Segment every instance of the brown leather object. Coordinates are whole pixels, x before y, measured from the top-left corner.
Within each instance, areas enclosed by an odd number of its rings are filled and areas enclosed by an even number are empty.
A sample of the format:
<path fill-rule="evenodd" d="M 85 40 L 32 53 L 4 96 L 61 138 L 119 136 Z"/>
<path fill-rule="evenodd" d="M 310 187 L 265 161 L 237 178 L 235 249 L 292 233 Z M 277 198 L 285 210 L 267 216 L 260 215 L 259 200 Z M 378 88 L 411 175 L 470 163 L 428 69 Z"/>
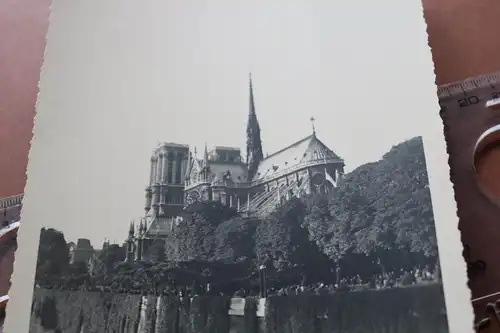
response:
<path fill-rule="evenodd" d="M 42 63 L 45 45 L 45 40 L 48 23 L 50 0 L 1 0 L 0 5 L 0 72 L 1 76 L 0 85 L 0 198 L 23 193 L 26 180 L 26 170 L 30 140 L 31 140 L 40 69 Z"/>
<path fill-rule="evenodd" d="M 492 73 L 500 70 L 500 59 L 498 55 L 500 51 L 500 40 L 497 36 L 500 32 L 500 2 L 496 0 L 483 0 L 479 1 L 463 0 L 423 0 L 424 14 L 428 27 L 429 44 L 432 50 L 433 59 L 435 64 L 436 81 L 439 85 L 462 80 L 466 78 Z"/>

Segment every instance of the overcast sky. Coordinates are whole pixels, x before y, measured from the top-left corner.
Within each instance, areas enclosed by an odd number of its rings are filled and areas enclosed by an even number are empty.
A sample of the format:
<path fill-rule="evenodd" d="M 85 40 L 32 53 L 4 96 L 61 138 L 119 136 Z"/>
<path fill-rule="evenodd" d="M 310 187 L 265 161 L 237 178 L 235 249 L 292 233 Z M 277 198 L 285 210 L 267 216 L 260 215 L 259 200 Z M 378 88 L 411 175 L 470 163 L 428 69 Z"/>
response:
<path fill-rule="evenodd" d="M 86 1 L 58 1 L 54 3 L 39 101 L 34 143 L 31 155 L 27 201 L 36 201 L 37 223 L 63 230 L 69 241 L 81 237 L 90 238 L 95 247 L 100 247 L 104 238 L 120 242 L 126 238 L 130 220 L 139 218 L 143 212 L 144 191 L 149 175 L 149 156 L 159 140 L 197 145 L 200 151 L 204 144 L 244 147 L 248 104 L 248 72 L 252 72 L 257 110 L 265 153 L 271 153 L 311 133 L 310 117 L 315 116 L 318 137 L 344 159 L 348 171 L 366 162 L 377 160 L 394 145 L 406 139 L 422 134 L 426 121 L 423 110 L 438 109 L 434 93 L 434 77 L 420 1 L 385 0 L 381 1 L 361 0 L 342 1 L 322 0 L 282 1 L 244 0 L 191 1 L 147 0 L 90 0 Z"/>

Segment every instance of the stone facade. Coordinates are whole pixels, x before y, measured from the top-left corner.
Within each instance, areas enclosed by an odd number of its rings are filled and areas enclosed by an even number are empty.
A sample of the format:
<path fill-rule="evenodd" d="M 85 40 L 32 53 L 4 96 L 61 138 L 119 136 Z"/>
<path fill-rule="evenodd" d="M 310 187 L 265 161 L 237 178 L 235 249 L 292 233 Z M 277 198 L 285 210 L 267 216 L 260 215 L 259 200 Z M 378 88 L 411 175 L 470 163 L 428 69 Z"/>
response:
<path fill-rule="evenodd" d="M 258 141 L 260 151 L 253 151 L 251 146 L 247 147 L 247 156 L 251 155 L 255 157 L 251 163 L 244 160 L 240 148 L 217 146 L 209 151 L 206 145 L 201 157 L 187 145 L 174 143 L 163 143 L 153 152 L 150 162 L 150 179 L 145 191 L 145 215 L 137 227 L 131 222 L 127 246 L 127 260 L 140 260 L 147 256 L 148 249 L 154 241 L 160 239 L 173 230 L 177 223 L 181 223 L 180 213 L 185 206 L 198 202 L 215 200 L 236 209 L 243 214 L 262 216 L 270 213 L 275 207 L 291 197 L 313 192 L 326 192 L 337 185 L 344 171 L 344 161 L 322 142 L 318 138 L 313 124 L 312 134 L 276 152 L 256 161 L 255 158 L 261 150 L 260 143 L 260 132 L 256 118 L 253 97 L 253 89 L 250 82 L 250 117 L 257 129 L 249 141 Z M 246 131 L 251 132 L 251 128 Z"/>

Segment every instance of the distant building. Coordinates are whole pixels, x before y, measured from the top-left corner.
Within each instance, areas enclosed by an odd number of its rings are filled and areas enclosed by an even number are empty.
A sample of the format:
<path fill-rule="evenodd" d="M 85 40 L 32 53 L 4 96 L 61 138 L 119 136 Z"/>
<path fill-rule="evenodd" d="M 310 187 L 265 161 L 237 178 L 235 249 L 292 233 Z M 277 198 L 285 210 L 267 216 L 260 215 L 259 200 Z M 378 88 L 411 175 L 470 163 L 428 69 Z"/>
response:
<path fill-rule="evenodd" d="M 150 179 L 145 191 L 145 214 L 137 226 L 131 223 L 127 243 L 127 261 L 142 260 L 148 258 L 148 249 L 154 242 L 162 239 L 175 228 L 176 224 L 181 222 L 181 212 L 185 206 L 196 202 L 209 201 L 219 201 L 228 206 L 236 209 L 243 214 L 262 216 L 268 214 L 284 201 L 292 197 L 314 192 L 326 192 L 331 188 L 336 186 L 344 171 L 344 161 L 318 138 L 314 127 L 314 118 L 311 118 L 313 125 L 311 134 L 274 153 L 264 156 L 262 146 L 259 123 L 257 119 L 252 82 L 250 77 L 249 94 L 249 113 L 247 127 L 247 136 L 246 159 L 242 156 L 240 148 L 216 146 L 213 150 L 208 150 L 206 145 L 201 157 L 187 145 L 175 143 L 163 143 L 153 153 L 150 160 Z"/>
<path fill-rule="evenodd" d="M 90 240 L 82 238 L 78 239 L 76 244 L 71 241 L 69 244 L 70 263 L 74 264 L 82 262 L 87 264 L 91 258 L 95 253 L 95 251 L 91 244 Z"/>
<path fill-rule="evenodd" d="M 93 255 L 89 258 L 88 263 L 88 270 L 91 275 L 95 275 L 96 274 L 102 269 L 103 265 L 103 264 L 100 259 L 100 254 L 110 245 L 109 241 L 105 240 L 102 246 L 102 249 L 95 249 Z"/>
<path fill-rule="evenodd" d="M 78 239 L 76 244 L 73 242 L 69 242 L 68 245 L 70 257 L 70 264 L 83 263 L 87 266 L 88 271 L 92 276 L 102 268 L 102 263 L 99 257 L 103 250 L 104 250 L 111 244 L 106 240 L 104 241 L 101 249 L 95 249 L 91 244 L 90 240 L 86 239 Z"/>

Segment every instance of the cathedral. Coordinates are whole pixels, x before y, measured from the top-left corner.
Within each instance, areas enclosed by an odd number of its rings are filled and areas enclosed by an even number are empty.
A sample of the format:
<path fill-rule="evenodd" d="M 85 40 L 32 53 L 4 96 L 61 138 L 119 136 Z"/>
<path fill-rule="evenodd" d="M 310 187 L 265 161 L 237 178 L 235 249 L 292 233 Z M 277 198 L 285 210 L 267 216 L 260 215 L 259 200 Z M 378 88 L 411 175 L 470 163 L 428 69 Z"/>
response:
<path fill-rule="evenodd" d="M 128 238 L 126 242 L 128 261 L 141 260 L 148 258 L 148 248 L 156 241 L 164 241 L 164 237 L 174 229 L 178 223 L 182 223 L 181 213 L 184 207 L 196 202 L 207 201 L 219 201 L 243 214 L 263 217 L 271 212 L 275 207 L 291 197 L 318 192 L 326 192 L 337 185 L 343 174 L 345 162 L 322 142 L 318 139 L 314 126 L 314 118 L 310 118 L 313 125 L 311 134 L 274 153 L 264 156 L 261 140 L 260 127 L 257 119 L 252 82 L 250 77 L 249 90 L 249 111 L 247 127 L 246 159 L 242 158 L 241 148 L 218 146 L 209 151 L 206 145 L 201 157 L 187 145 L 176 143 L 162 143 L 153 153 L 150 160 L 150 172 L 149 183 L 145 190 L 144 216 L 137 227 L 131 222 Z"/>

